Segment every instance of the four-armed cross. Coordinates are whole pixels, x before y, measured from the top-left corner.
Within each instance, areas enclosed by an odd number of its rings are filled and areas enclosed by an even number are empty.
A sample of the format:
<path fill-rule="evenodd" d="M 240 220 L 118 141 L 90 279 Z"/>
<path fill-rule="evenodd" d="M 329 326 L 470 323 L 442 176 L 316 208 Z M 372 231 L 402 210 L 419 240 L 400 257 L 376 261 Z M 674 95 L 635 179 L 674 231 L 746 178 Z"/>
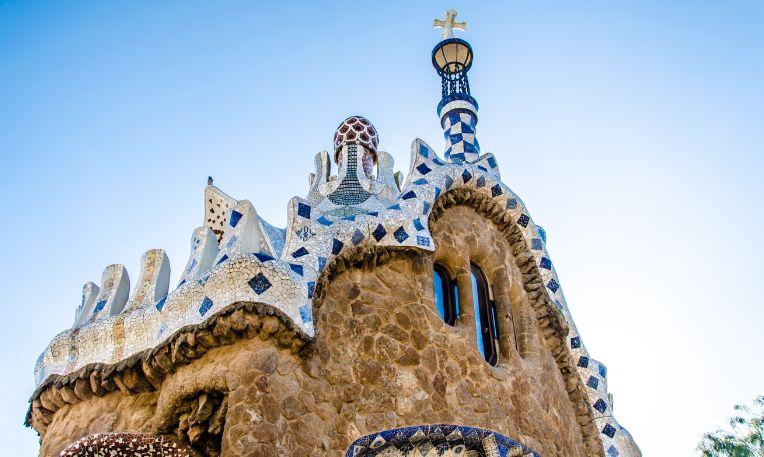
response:
<path fill-rule="evenodd" d="M 466 21 L 462 22 L 456 22 L 455 19 L 458 13 L 456 10 L 450 9 L 445 12 L 445 20 L 441 20 L 435 19 L 433 22 L 433 28 L 443 28 L 442 39 L 454 38 L 453 29 L 465 31 L 467 25 Z"/>

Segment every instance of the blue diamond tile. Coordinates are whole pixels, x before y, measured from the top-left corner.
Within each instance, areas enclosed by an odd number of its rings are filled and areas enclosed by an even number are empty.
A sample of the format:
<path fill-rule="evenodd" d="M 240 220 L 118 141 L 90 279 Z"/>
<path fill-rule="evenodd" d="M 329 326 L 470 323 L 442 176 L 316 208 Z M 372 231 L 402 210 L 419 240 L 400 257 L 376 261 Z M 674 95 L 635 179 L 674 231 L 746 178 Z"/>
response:
<path fill-rule="evenodd" d="M 470 181 L 472 177 L 472 175 L 469 171 L 465 169 L 462 174 L 463 182 L 466 183 Z"/>
<path fill-rule="evenodd" d="M 267 254 L 262 252 L 257 252 L 259 253 L 254 253 L 254 255 L 260 262 L 264 262 L 268 261 L 275 260 L 273 257 Z"/>
<path fill-rule="evenodd" d="M 489 156 L 487 160 L 488 163 L 491 168 L 494 169 L 498 166 L 497 165 L 495 158 L 493 156 Z"/>
<path fill-rule="evenodd" d="M 581 356 L 577 364 L 578 366 L 583 368 L 587 368 L 589 363 L 589 357 L 585 356 Z"/>
<path fill-rule="evenodd" d="M 314 294 L 315 284 L 315 282 L 307 282 L 307 292 L 308 298 L 313 298 Z"/>
<path fill-rule="evenodd" d="M 416 167 L 416 168 L 419 173 L 423 175 L 429 174 L 428 173 L 432 170 L 424 163 L 423 163 Z"/>
<path fill-rule="evenodd" d="M 543 248 L 543 244 L 541 239 L 539 238 L 533 238 L 531 241 L 532 249 L 535 250 L 542 250 Z"/>
<path fill-rule="evenodd" d="M 399 243 L 403 243 L 409 236 L 402 226 L 395 231 L 393 235 L 395 238 Z"/>
<path fill-rule="evenodd" d="M 525 214 L 522 214 L 519 218 L 517 223 L 523 227 L 527 227 L 529 222 L 529 216 Z"/>
<path fill-rule="evenodd" d="M 155 304 L 156 309 L 160 312 L 161 312 L 166 302 L 167 298 L 168 297 L 164 297 Z"/>
<path fill-rule="evenodd" d="M 428 184 L 428 182 L 427 180 L 423 178 L 419 178 L 413 182 L 413 184 L 418 185 L 423 185 Z"/>
<path fill-rule="evenodd" d="M 319 272 L 323 270 L 326 264 L 326 257 L 318 257 L 318 264 Z"/>
<path fill-rule="evenodd" d="M 434 163 L 439 166 L 442 166 L 446 163 L 442 161 L 442 160 L 437 157 L 436 157 L 432 159 L 433 163 Z"/>
<path fill-rule="evenodd" d="M 377 217 L 378 215 L 378 211 L 368 211 L 367 215 L 368 214 L 370 216 Z"/>
<path fill-rule="evenodd" d="M 423 157 L 428 158 L 429 156 L 429 149 L 425 145 L 420 143 L 419 152 Z"/>
<path fill-rule="evenodd" d="M 546 257 L 542 257 L 540 261 L 539 266 L 544 269 L 551 270 L 551 260 Z"/>
<path fill-rule="evenodd" d="M 509 198 L 507 201 L 507 209 L 515 209 L 517 206 L 517 200 L 514 198 Z"/>
<path fill-rule="evenodd" d="M 596 390 L 598 388 L 599 380 L 594 376 L 590 376 L 588 380 L 587 381 L 587 386 L 591 388 Z"/>
<path fill-rule="evenodd" d="M 608 449 L 607 451 L 608 457 L 617 457 L 620 455 L 618 451 L 614 445 L 611 445 Z"/>
<path fill-rule="evenodd" d="M 299 216 L 304 217 L 302 218 L 310 219 L 311 211 L 311 207 L 308 205 L 301 203 L 298 202 L 298 208 L 297 212 Z"/>
<path fill-rule="evenodd" d="M 376 241 L 380 241 L 387 233 L 385 229 L 382 225 L 383 224 L 379 224 L 376 228 L 372 233 L 372 234 Z"/>
<path fill-rule="evenodd" d="M 427 215 L 431 207 L 431 204 L 428 202 L 426 200 L 423 204 L 422 214 L 425 215 Z"/>
<path fill-rule="evenodd" d="M 227 254 L 225 254 L 218 260 L 217 264 L 221 264 L 228 260 L 229 258 Z"/>
<path fill-rule="evenodd" d="M 340 240 L 334 239 L 333 238 L 332 245 L 332 249 L 331 251 L 333 255 L 335 255 L 339 254 L 342 249 L 344 245 Z"/>
<path fill-rule="evenodd" d="M 342 218 L 343 220 L 348 221 L 354 222 L 356 219 L 356 215 L 349 215 Z"/>
<path fill-rule="evenodd" d="M 229 223 L 231 227 L 235 227 L 238 223 L 242 217 L 242 214 L 237 211 L 233 210 L 232 210 L 230 218 Z"/>
<path fill-rule="evenodd" d="M 503 190 L 501 188 L 500 184 L 496 184 L 491 188 L 492 196 L 494 198 L 503 194 Z"/>
<path fill-rule="evenodd" d="M 309 253 L 307 249 L 305 247 L 301 247 L 292 253 L 291 256 L 294 258 L 298 258 L 306 255 Z"/>
<path fill-rule="evenodd" d="M 450 189 L 453 184 L 453 180 L 450 176 L 446 176 L 444 180 L 444 187 L 446 190 Z"/>
<path fill-rule="evenodd" d="M 440 196 L 441 190 L 439 187 L 435 187 L 434 190 L 434 199 L 436 199 Z"/>
<path fill-rule="evenodd" d="M 94 309 L 93 313 L 97 313 L 101 311 L 105 306 L 106 304 L 106 300 L 100 300 L 96 305 Z"/>
<path fill-rule="evenodd" d="M 604 365 L 600 364 L 599 363 L 598 371 L 600 375 L 602 378 L 606 378 L 607 374 L 607 369 Z"/>
<path fill-rule="evenodd" d="M 484 172 L 488 172 L 488 169 L 481 165 L 478 165 L 477 168 L 482 171 Z"/>
<path fill-rule="evenodd" d="M 307 323 L 312 322 L 312 313 L 311 306 L 309 305 L 304 305 L 299 308 L 300 315 L 304 323 Z"/>
<path fill-rule="evenodd" d="M 554 278 L 550 279 L 546 286 L 554 293 L 559 289 L 559 285 L 555 279 Z"/>
<path fill-rule="evenodd" d="M 405 200 L 415 198 L 417 197 L 416 193 L 412 191 L 409 191 L 401 197 L 401 198 Z"/>
<path fill-rule="evenodd" d="M 390 206 L 386 209 L 391 210 L 401 210 L 401 208 L 399 204 L 395 204 Z"/>
<path fill-rule="evenodd" d="M 430 239 L 429 237 L 421 236 L 417 235 L 417 245 L 424 247 L 429 247 L 430 245 Z"/>
<path fill-rule="evenodd" d="M 186 282 L 186 279 L 184 279 L 178 284 L 178 288 L 179 287 L 183 286 Z"/>
<path fill-rule="evenodd" d="M 576 337 L 571 338 L 571 343 L 570 341 L 571 348 L 577 348 L 581 347 L 581 341 L 580 336 L 576 336 Z"/>
<path fill-rule="evenodd" d="M 413 224 L 417 230 L 417 231 L 421 231 L 424 230 L 424 227 L 421 222 L 419 218 L 415 218 L 417 219 L 414 219 Z"/>
<path fill-rule="evenodd" d="M 272 284 L 265 275 L 261 272 L 260 272 L 249 280 L 248 284 L 256 294 L 260 295 L 266 291 L 270 288 Z"/>
<path fill-rule="evenodd" d="M 362 232 L 358 229 L 356 229 L 351 239 L 354 245 L 358 246 L 357 245 L 362 242 L 365 237 Z"/>
<path fill-rule="evenodd" d="M 487 184 L 486 183 L 485 177 L 481 176 L 477 179 L 476 186 L 479 188 L 483 187 Z"/>
<path fill-rule="evenodd" d="M 608 423 L 608 425 L 607 423 L 601 432 L 611 438 L 613 438 L 616 432 L 616 430 L 613 426 Z"/>
<path fill-rule="evenodd" d="M 207 297 L 205 296 L 201 302 L 200 306 L 198 310 L 201 316 L 204 316 L 209 310 L 213 305 L 213 301 Z"/>
<path fill-rule="evenodd" d="M 593 406 L 595 410 L 599 411 L 601 414 L 604 413 L 607 408 L 607 404 L 604 400 L 600 398 L 595 402 Z"/>
<path fill-rule="evenodd" d="M 317 220 L 319 223 L 325 226 L 329 226 L 332 225 L 332 221 L 329 220 L 322 215 Z"/>
<path fill-rule="evenodd" d="M 303 276 L 304 272 L 303 266 L 299 264 L 291 264 L 290 262 L 290 269 L 297 274 L 301 276 Z"/>

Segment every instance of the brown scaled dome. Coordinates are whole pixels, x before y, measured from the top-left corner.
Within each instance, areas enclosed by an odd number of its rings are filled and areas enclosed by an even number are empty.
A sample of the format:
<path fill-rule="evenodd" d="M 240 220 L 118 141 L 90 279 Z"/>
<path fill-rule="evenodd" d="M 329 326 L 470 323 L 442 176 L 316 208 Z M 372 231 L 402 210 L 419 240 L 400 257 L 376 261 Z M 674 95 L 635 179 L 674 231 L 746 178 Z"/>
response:
<path fill-rule="evenodd" d="M 338 151 L 346 144 L 358 144 L 364 146 L 376 154 L 379 142 L 377 131 L 370 121 L 364 117 L 355 115 L 357 116 L 351 116 L 346 119 L 340 124 L 335 132 L 334 139 L 334 144 L 335 158 Z"/>

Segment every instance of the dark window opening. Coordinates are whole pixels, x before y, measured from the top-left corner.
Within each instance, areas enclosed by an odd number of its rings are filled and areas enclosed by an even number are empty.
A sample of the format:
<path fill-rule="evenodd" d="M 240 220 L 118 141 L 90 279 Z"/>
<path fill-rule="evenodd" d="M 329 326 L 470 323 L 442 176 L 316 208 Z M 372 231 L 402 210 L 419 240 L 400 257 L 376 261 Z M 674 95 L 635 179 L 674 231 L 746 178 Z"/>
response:
<path fill-rule="evenodd" d="M 434 293 L 436 309 L 445 323 L 449 325 L 454 326 L 459 313 L 458 294 L 455 281 L 451 277 L 447 269 L 443 265 L 435 263 L 434 268 Z"/>
<path fill-rule="evenodd" d="M 499 332 L 497 326 L 497 313 L 494 301 L 492 300 L 488 283 L 482 271 L 475 265 L 471 263 L 472 294 L 474 307 L 476 331 L 478 347 L 484 359 L 490 364 L 494 366 L 498 363 L 497 341 Z"/>

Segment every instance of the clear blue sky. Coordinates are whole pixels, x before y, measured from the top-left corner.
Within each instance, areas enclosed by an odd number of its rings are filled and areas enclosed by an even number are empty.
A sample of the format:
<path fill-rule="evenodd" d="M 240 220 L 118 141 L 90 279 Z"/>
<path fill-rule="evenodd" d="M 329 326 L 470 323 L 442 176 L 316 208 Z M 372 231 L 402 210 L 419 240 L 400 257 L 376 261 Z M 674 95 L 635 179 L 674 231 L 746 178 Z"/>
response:
<path fill-rule="evenodd" d="M 428 58 L 438 37 L 429 24 L 448 7 L 455 7 L 470 24 L 466 35 L 477 53 L 470 83 L 480 106 L 478 133 L 484 152 L 495 153 L 505 181 L 524 199 L 534 219 L 548 230 L 550 250 L 575 319 L 591 354 L 608 365 L 616 416 L 630 430 L 647 456 L 691 455 L 701 433 L 723 426 L 734 405 L 764 393 L 764 309 L 761 298 L 764 119 L 764 3 L 759 1 L 523 2 L 346 2 L 317 6 L 315 2 L 145 2 L 7 1 L 0 1 L 0 176 L 6 193 L 0 234 L 7 249 L 0 270 L 3 286 L 1 342 L 4 352 L 0 431 L 7 455 L 33 455 L 38 448 L 35 434 L 21 425 L 33 384 L 32 364 L 51 338 L 71 324 L 84 282 L 97 281 L 109 263 L 124 263 L 135 281 L 141 254 L 148 248 L 165 248 L 176 273 L 186 262 L 191 231 L 202 223 L 204 180 L 211 174 L 221 188 L 236 198 L 248 198 L 271 223 L 284 226 L 288 198 L 305 194 L 315 152 L 330 148 L 333 129 L 347 114 L 367 115 L 380 131 L 381 147 L 393 155 L 399 169 L 407 172 L 410 142 L 418 136 L 440 150 L 443 142 L 435 112 L 440 86 Z"/>

